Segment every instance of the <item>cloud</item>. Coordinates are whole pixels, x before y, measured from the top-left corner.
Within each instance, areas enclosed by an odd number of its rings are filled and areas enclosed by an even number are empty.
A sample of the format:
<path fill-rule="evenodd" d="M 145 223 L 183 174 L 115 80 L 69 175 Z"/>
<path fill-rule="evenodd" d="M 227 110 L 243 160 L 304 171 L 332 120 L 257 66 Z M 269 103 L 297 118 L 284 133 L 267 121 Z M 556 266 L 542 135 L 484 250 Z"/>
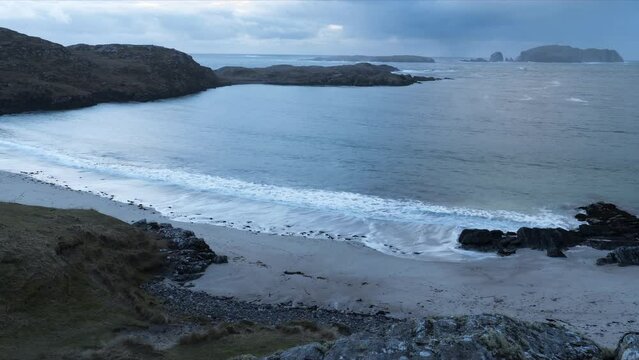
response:
<path fill-rule="evenodd" d="M 617 48 L 626 58 L 639 58 L 639 24 L 635 18 L 639 11 L 639 2 L 609 1 L 605 2 L 585 1 L 557 2 L 525 1 L 353 1 L 331 2 L 296 1 L 6 1 L 0 2 L 0 25 L 65 44 L 126 42 L 131 43 L 153 43 L 192 52 L 243 53 L 338 53 L 342 54 L 365 53 L 377 54 L 408 53 L 437 56 L 486 56 L 492 51 L 501 50 L 512 56 L 528 47 L 551 43 L 571 44 L 575 46 Z"/>

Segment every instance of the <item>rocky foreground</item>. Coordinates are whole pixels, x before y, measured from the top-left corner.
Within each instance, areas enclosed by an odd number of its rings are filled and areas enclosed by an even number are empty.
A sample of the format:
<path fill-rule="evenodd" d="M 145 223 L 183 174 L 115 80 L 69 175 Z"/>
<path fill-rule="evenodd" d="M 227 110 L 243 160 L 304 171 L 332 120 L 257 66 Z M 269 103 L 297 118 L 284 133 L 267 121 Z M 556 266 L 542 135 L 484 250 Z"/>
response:
<path fill-rule="evenodd" d="M 476 229 L 464 229 L 460 235 L 458 241 L 463 249 L 487 252 L 495 252 L 503 256 L 513 255 L 518 248 L 527 248 L 539 250 L 545 250 L 547 255 L 551 257 L 565 257 L 564 251 L 569 248 L 580 245 L 587 246 L 601 250 L 614 250 L 605 257 L 598 260 L 596 264 L 601 265 L 616 263 L 621 266 L 632 265 L 639 265 L 639 218 L 619 208 L 613 204 L 600 202 L 579 208 L 582 212 L 575 215 L 576 219 L 585 223 L 581 225 L 575 230 L 567 230 L 560 228 L 534 228 L 522 227 L 516 232 L 504 232 L 500 230 Z"/>
<path fill-rule="evenodd" d="M 636 359 L 639 352 L 639 334 L 626 333 L 615 349 L 604 348 L 556 319 L 533 323 L 493 314 L 446 317 L 419 317 L 402 320 L 389 317 L 382 311 L 372 315 L 285 304 L 272 305 L 214 296 L 190 290 L 189 281 L 201 275 L 203 270 L 214 271 L 229 259 L 212 251 L 207 243 L 192 232 L 165 224 L 143 221 L 130 225 L 94 211 L 80 210 L 65 210 L 0 203 L 0 324 L 0 351 L 6 359 L 279 359 L 627 359 Z"/>
<path fill-rule="evenodd" d="M 441 80 L 433 77 L 414 76 L 394 73 L 400 69 L 387 65 L 375 65 L 367 63 L 360 63 L 352 65 L 328 66 L 302 66 L 278 65 L 262 68 L 224 67 L 219 69 L 214 72 L 224 85 L 251 84 L 292 85 L 321 86 L 404 86 L 426 81 Z"/>

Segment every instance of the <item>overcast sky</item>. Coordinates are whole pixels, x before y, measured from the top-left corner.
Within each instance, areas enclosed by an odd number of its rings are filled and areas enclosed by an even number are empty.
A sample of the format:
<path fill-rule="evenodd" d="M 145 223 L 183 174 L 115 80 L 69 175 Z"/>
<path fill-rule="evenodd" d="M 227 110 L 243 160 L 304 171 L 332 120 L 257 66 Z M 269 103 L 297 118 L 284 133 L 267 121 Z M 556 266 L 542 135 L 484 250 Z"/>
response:
<path fill-rule="evenodd" d="M 502 50 L 506 56 L 516 56 L 520 51 L 534 46 L 557 43 L 581 47 L 611 48 L 618 50 L 625 59 L 639 59 L 639 1 L 415 1 L 366 1 L 345 2 L 309 1 L 87 1 L 80 2 L 70 1 L 1 1 L 0 6 L 0 25 L 67 45 L 78 43 L 125 43 L 162 45 L 193 53 L 332 54 L 368 54 L 372 55 L 411 54 L 434 56 L 489 56 L 493 51 Z"/>

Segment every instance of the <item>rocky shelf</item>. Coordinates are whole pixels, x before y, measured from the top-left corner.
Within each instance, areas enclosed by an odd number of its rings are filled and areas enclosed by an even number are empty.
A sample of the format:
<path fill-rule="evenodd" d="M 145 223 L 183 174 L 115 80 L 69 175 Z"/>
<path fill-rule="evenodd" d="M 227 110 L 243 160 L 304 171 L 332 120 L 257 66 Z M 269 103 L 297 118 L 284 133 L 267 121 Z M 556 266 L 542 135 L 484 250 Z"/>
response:
<path fill-rule="evenodd" d="M 630 265 L 639 265 L 639 218 L 619 208 L 614 204 L 599 202 L 579 208 L 582 212 L 576 214 L 575 218 L 580 221 L 585 222 L 575 230 L 568 230 L 560 228 L 534 228 L 522 227 L 516 232 L 504 232 L 500 230 L 476 229 L 464 229 L 457 240 L 463 249 L 497 253 L 504 256 L 514 254 L 518 248 L 527 248 L 545 250 L 549 257 L 565 257 L 564 250 L 579 245 L 583 245 L 602 250 L 613 250 L 607 257 L 598 260 L 597 264 L 601 265 L 615 263 L 621 266 Z"/>

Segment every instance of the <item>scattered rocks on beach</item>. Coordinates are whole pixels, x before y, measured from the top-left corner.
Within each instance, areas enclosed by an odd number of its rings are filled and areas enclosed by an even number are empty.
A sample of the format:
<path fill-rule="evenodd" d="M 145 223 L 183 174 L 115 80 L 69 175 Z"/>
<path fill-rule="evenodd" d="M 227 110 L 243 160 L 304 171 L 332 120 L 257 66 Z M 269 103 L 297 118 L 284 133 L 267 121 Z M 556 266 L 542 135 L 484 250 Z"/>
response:
<path fill-rule="evenodd" d="M 167 276 L 172 280 L 183 283 L 200 277 L 210 264 L 220 264 L 229 262 L 227 256 L 216 254 L 209 246 L 204 239 L 196 237 L 192 231 L 179 228 L 175 228 L 170 224 L 166 223 L 148 222 L 144 219 L 132 224 L 136 227 L 148 232 L 156 234 L 160 239 L 167 242 L 168 251 L 166 256 L 167 262 Z"/>
<path fill-rule="evenodd" d="M 591 340 L 557 325 L 553 322 L 543 323 L 531 323 L 520 321 L 501 315 L 484 314 L 454 317 L 437 317 L 407 321 L 395 324 L 378 333 L 362 332 L 324 344 L 314 343 L 289 349 L 264 358 L 268 360 L 319 359 L 506 359 L 604 359 L 604 353 L 600 347 Z M 629 339 L 623 343 L 631 347 L 636 338 L 625 336 Z"/>
<path fill-rule="evenodd" d="M 522 227 L 516 233 L 497 230 L 475 229 L 466 229 L 461 232 L 458 241 L 463 249 L 487 252 L 494 252 L 505 256 L 513 254 L 520 248 L 527 248 L 546 251 L 547 255 L 551 257 L 565 257 L 564 250 L 579 245 L 585 245 L 602 250 L 615 250 L 606 257 L 599 260 L 598 264 L 618 263 L 620 265 L 634 265 L 639 264 L 639 219 L 635 216 L 618 208 L 613 204 L 601 202 L 578 208 L 584 212 L 576 214 L 576 219 L 586 223 L 579 226 L 578 230 L 567 230 L 559 228 L 534 228 Z"/>
<path fill-rule="evenodd" d="M 204 317 L 217 322 L 236 322 L 246 320 L 266 325 L 279 325 L 288 323 L 292 321 L 308 321 L 322 325 L 340 328 L 342 333 L 349 334 L 362 331 L 376 332 L 400 321 L 386 316 L 381 312 L 370 314 L 363 314 L 324 309 L 313 306 L 304 306 L 299 304 L 285 303 L 273 305 L 242 301 L 227 297 L 218 297 L 202 292 L 175 285 L 165 281 L 148 282 L 143 287 L 147 292 L 159 299 L 170 312 L 195 317 Z"/>

